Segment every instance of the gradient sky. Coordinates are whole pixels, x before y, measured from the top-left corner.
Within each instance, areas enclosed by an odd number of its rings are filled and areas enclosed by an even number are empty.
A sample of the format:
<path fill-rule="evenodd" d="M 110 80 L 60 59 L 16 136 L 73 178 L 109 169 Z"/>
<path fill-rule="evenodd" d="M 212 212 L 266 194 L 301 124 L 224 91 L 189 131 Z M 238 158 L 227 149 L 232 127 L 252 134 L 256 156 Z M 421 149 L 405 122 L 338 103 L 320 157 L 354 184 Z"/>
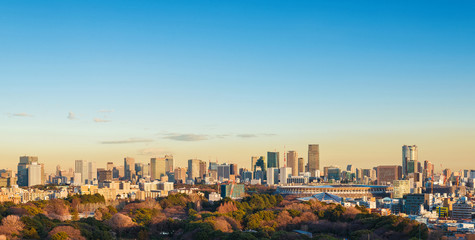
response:
<path fill-rule="evenodd" d="M 135 157 L 137 162 L 147 162 L 151 156 L 173 154 L 178 165 L 184 166 L 187 159 L 194 158 L 224 162 L 237 162 L 240 166 L 249 167 L 251 155 L 264 155 L 269 151 L 296 150 L 301 157 L 307 158 L 307 143 L 320 143 L 321 166 L 354 164 L 359 167 L 401 163 L 401 145 L 419 145 L 419 159 L 433 161 L 437 167 L 475 168 L 475 3 L 471 1 L 131 1 L 21 1 L 11 0 L 0 3 L 0 168 L 16 168 L 20 155 L 36 155 L 50 172 L 57 164 L 72 168 L 75 159 L 94 161 L 102 168 L 108 160 L 122 165 L 124 156 Z"/>

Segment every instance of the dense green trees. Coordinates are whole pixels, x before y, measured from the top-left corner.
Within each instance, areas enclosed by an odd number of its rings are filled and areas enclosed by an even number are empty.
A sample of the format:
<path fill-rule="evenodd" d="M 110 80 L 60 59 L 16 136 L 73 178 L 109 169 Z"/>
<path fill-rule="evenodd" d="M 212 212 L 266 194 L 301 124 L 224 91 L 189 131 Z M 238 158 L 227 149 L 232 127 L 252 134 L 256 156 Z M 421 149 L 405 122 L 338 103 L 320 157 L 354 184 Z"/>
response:
<path fill-rule="evenodd" d="M 0 226 L 0 234 L 26 239 L 176 239 L 310 239 L 306 236 L 292 231 L 297 230 L 304 230 L 314 234 L 314 239 L 357 239 L 369 237 L 373 239 L 408 239 L 414 237 L 428 240 L 429 231 L 426 226 L 402 217 L 371 214 L 363 207 L 346 208 L 338 204 L 327 204 L 317 201 L 301 202 L 290 198 L 284 199 L 281 195 L 263 194 L 254 194 L 239 200 L 225 199 L 211 204 L 198 195 L 173 194 L 156 200 L 125 202 L 116 202 L 114 206 L 105 204 L 104 198 L 99 195 L 74 195 L 65 200 L 40 201 L 17 205 L 10 203 L 0 204 L 0 216 L 3 220 Z M 78 214 L 87 204 L 96 206 L 93 210 L 94 217 L 86 217 Z"/>

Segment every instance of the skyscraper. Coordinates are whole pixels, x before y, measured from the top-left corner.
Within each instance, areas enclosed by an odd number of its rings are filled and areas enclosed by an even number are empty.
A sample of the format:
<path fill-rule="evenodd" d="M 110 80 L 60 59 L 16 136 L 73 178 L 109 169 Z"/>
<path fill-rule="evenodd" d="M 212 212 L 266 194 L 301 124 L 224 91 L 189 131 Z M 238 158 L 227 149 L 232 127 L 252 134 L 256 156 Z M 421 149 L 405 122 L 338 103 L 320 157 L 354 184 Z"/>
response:
<path fill-rule="evenodd" d="M 161 177 L 166 175 L 166 170 L 165 172 L 166 166 L 165 158 L 151 158 L 150 167 L 151 180 L 153 180 L 160 179 Z"/>
<path fill-rule="evenodd" d="M 217 170 L 217 176 L 219 181 L 221 181 L 228 180 L 230 177 L 230 165 L 226 164 L 218 165 Z"/>
<path fill-rule="evenodd" d="M 305 172 L 304 165 L 304 159 L 302 158 L 298 158 L 298 173 L 300 173 Z"/>
<path fill-rule="evenodd" d="M 75 181 L 78 184 L 86 184 L 86 181 L 89 175 L 88 172 L 88 165 L 87 161 L 81 160 L 75 160 L 75 170 L 74 172 L 81 175 L 81 182 Z"/>
<path fill-rule="evenodd" d="M 200 174 L 200 164 L 201 160 L 197 159 L 192 159 L 188 160 L 188 180 L 195 180 L 195 178 L 198 178 Z"/>
<path fill-rule="evenodd" d="M 267 152 L 267 168 L 279 168 L 280 164 L 279 163 L 279 152 Z"/>
<path fill-rule="evenodd" d="M 255 166 L 258 159 L 258 157 L 256 156 L 252 156 L 251 159 L 251 172 L 254 172 L 255 170 Z"/>
<path fill-rule="evenodd" d="M 95 162 L 88 162 L 88 183 L 91 184 L 92 184 L 92 183 L 96 178 L 97 180 L 97 170 Z"/>
<path fill-rule="evenodd" d="M 315 174 L 316 170 L 318 170 L 320 169 L 319 158 L 319 145 L 317 144 L 309 144 L 308 147 L 308 169 L 311 174 L 312 177 L 316 177 Z"/>
<path fill-rule="evenodd" d="M 18 176 L 17 183 L 19 186 L 29 186 L 28 179 L 28 169 L 31 164 L 35 162 L 38 163 L 38 157 L 34 156 L 21 156 L 20 159 L 20 161 L 17 167 L 17 172 Z"/>
<path fill-rule="evenodd" d="M 134 179 L 136 174 L 135 165 L 135 159 L 130 157 L 126 157 L 125 159 L 124 157 L 124 170 L 125 178 L 128 180 L 132 180 Z"/>
<path fill-rule="evenodd" d="M 28 185 L 29 187 L 42 184 L 42 167 L 36 162 L 32 162 L 28 169 Z"/>
<path fill-rule="evenodd" d="M 298 176 L 298 161 L 297 152 L 295 151 L 289 151 L 287 154 L 287 158 L 288 166 L 286 167 L 290 167 L 292 170 L 292 176 Z"/>
<path fill-rule="evenodd" d="M 165 161 L 166 167 L 165 165 L 166 169 L 166 172 L 174 172 L 174 160 L 172 155 L 165 155 Z"/>
<path fill-rule="evenodd" d="M 410 161 L 413 161 L 413 163 L 416 167 L 417 165 L 418 154 L 417 151 L 417 146 L 415 145 L 409 146 L 407 145 L 403 145 L 402 148 L 402 172 L 403 176 L 406 176 L 408 173 L 408 165 Z"/>

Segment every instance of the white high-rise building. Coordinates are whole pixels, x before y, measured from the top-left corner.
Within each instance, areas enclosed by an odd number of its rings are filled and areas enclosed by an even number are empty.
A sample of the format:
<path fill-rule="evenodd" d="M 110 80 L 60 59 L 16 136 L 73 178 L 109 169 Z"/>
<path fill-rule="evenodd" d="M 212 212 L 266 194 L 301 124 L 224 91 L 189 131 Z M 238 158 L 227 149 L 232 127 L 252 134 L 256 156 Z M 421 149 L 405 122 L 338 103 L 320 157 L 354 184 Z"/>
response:
<path fill-rule="evenodd" d="M 95 162 L 88 162 L 88 184 L 91 184 L 96 178 L 97 180 L 97 170 Z"/>
<path fill-rule="evenodd" d="M 284 168 L 280 168 L 279 179 L 279 183 L 282 184 L 287 184 L 287 179 L 292 176 L 292 168 L 286 167 L 282 167 Z"/>
<path fill-rule="evenodd" d="M 277 168 L 268 168 L 267 171 L 267 185 L 271 186 L 279 183 L 279 169 Z"/>
<path fill-rule="evenodd" d="M 42 184 L 42 167 L 36 162 L 34 162 L 29 166 L 28 171 L 28 185 L 29 187 Z"/>
<path fill-rule="evenodd" d="M 81 182 L 82 184 L 86 184 L 86 181 L 89 175 L 88 170 L 88 165 L 87 161 L 81 160 L 75 160 L 75 173 L 80 173 L 81 175 Z"/>
<path fill-rule="evenodd" d="M 416 145 L 408 146 L 409 145 L 406 145 L 402 146 L 402 173 L 405 177 L 408 173 L 408 163 L 411 161 L 413 161 L 413 165 L 416 166 L 417 166 L 418 156 L 418 150 Z"/>

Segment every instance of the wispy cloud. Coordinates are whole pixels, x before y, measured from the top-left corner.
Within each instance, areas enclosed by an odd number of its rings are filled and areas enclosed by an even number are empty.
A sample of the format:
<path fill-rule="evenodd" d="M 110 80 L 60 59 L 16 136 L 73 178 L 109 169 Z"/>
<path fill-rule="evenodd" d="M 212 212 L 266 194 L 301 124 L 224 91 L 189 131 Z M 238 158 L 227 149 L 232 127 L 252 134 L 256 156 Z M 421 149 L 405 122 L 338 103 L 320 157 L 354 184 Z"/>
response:
<path fill-rule="evenodd" d="M 110 122 L 112 121 L 104 119 L 98 118 L 94 118 L 93 121 L 97 123 L 103 123 Z"/>
<path fill-rule="evenodd" d="M 237 137 L 244 138 L 250 138 L 259 137 L 257 135 L 253 134 L 240 134 L 236 135 Z"/>
<path fill-rule="evenodd" d="M 166 134 L 168 135 L 163 138 L 179 141 L 197 141 L 208 140 L 209 138 L 209 136 L 208 135 L 198 134 L 178 134 L 172 133 L 170 134 Z"/>
<path fill-rule="evenodd" d="M 110 113 L 114 112 L 114 110 L 110 110 L 102 109 L 104 110 L 100 110 L 97 112 L 104 113 Z"/>
<path fill-rule="evenodd" d="M 130 139 L 121 140 L 103 141 L 99 143 L 104 144 L 127 144 L 138 143 L 142 143 L 153 142 L 153 140 L 152 139 L 134 138 L 128 138 Z"/>
<path fill-rule="evenodd" d="M 171 152 L 161 148 L 146 148 L 144 149 L 140 149 L 138 152 L 139 155 L 154 156 L 168 154 Z"/>
<path fill-rule="evenodd" d="M 235 136 L 242 138 L 248 138 L 263 137 L 267 137 L 276 136 L 276 134 L 271 134 L 268 133 L 264 134 L 238 134 Z"/>
<path fill-rule="evenodd" d="M 67 117 L 69 120 L 73 120 L 77 119 L 75 115 L 75 113 L 71 112 L 69 112 Z"/>
<path fill-rule="evenodd" d="M 15 113 L 11 114 L 11 116 L 18 117 L 33 117 L 33 116 L 32 114 L 24 113 Z"/>

